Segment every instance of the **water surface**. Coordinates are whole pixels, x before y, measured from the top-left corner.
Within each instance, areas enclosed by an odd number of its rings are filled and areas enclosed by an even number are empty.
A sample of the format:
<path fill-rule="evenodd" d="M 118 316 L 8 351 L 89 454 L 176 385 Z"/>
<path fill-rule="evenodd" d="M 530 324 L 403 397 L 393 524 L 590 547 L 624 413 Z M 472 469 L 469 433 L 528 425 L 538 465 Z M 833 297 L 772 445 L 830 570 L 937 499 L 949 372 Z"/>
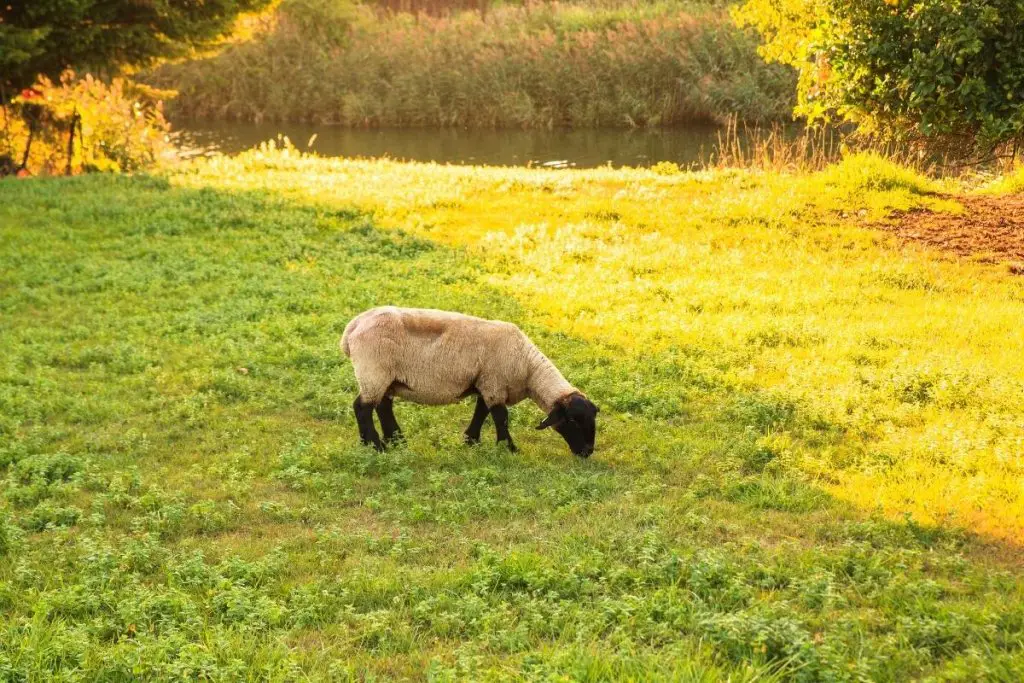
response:
<path fill-rule="evenodd" d="M 299 149 L 310 149 L 323 156 L 388 157 L 392 159 L 480 165 L 572 167 L 623 166 L 648 166 L 661 161 L 669 161 L 687 167 L 709 159 L 725 129 L 714 126 L 690 126 L 685 128 L 620 130 L 612 129 L 559 130 L 551 131 L 427 129 L 358 129 L 306 124 L 263 124 L 216 122 L 181 122 L 175 125 L 181 143 L 192 155 L 212 152 L 237 153 L 284 133 Z"/>

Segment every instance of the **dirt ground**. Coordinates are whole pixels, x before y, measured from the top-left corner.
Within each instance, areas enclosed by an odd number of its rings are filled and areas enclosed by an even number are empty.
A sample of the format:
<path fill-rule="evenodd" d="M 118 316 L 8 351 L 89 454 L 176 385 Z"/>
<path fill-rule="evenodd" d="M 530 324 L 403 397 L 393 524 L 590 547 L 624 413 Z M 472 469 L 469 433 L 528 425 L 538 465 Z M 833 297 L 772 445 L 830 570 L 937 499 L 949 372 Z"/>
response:
<path fill-rule="evenodd" d="M 921 243 L 960 256 L 988 262 L 1006 262 L 1011 272 L 1024 275 L 1024 195 L 991 197 L 966 197 L 959 199 L 966 210 L 961 214 L 938 213 L 921 209 L 893 214 L 889 222 L 877 226 L 896 235 L 904 241 Z"/>

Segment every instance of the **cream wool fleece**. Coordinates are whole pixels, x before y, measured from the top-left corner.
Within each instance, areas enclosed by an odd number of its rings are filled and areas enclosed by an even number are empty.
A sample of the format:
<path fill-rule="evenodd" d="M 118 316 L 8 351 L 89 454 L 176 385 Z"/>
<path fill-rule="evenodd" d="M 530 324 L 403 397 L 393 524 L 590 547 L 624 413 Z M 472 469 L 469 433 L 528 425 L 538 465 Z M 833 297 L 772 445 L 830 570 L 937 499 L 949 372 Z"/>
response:
<path fill-rule="evenodd" d="M 387 306 L 368 310 L 349 322 L 340 341 L 341 350 L 352 360 L 363 404 L 377 405 L 385 396 L 396 396 L 421 404 L 438 405 L 454 403 L 475 392 L 480 394 L 487 406 L 513 405 L 528 397 L 548 414 L 562 398 L 577 392 L 550 361 L 515 324 L 432 309 L 416 309 Z"/>

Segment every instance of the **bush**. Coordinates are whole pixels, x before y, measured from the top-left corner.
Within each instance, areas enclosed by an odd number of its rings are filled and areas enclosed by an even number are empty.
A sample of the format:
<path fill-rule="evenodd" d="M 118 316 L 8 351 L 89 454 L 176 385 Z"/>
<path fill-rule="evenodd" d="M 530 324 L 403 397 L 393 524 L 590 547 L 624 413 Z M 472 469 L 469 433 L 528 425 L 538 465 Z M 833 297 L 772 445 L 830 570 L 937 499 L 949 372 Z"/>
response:
<path fill-rule="evenodd" d="M 1019 143 L 1024 136 L 1024 51 L 1024 5 L 1013 0 L 747 0 L 734 14 L 741 24 L 754 26 L 767 40 L 761 51 L 767 59 L 795 66 L 800 71 L 797 112 L 812 120 L 837 118 L 858 124 L 860 131 L 880 139 L 920 142 L 950 154 L 988 153 L 1000 144 Z"/>
<path fill-rule="evenodd" d="M 30 174 L 53 174 L 89 171 L 135 171 L 150 167 L 174 153 L 168 141 L 168 125 L 162 114 L 159 91 L 122 79 L 106 83 L 89 75 L 79 79 L 68 71 L 58 85 L 44 79 L 0 110 L 0 175 L 21 169 Z M 69 164 L 68 153 L 69 139 L 73 132 L 74 138 L 72 157 Z"/>

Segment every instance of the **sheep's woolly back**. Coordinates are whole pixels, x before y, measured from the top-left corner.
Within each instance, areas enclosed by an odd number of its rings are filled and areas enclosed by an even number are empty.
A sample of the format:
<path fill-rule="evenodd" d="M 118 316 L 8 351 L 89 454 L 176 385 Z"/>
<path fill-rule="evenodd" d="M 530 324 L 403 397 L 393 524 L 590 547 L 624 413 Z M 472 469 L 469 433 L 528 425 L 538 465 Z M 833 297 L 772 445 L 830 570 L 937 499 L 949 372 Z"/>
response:
<path fill-rule="evenodd" d="M 380 307 L 361 313 L 347 325 L 340 343 L 342 351 L 352 359 L 362 400 L 374 404 L 387 395 L 396 395 L 419 403 L 442 404 L 455 402 L 472 392 L 479 392 L 488 405 L 511 405 L 527 398 L 534 400 L 543 411 L 549 412 L 559 400 L 575 391 L 549 359 L 513 324 L 438 310 Z"/>
<path fill-rule="evenodd" d="M 354 318 L 347 324 L 339 343 L 341 350 L 346 357 L 351 357 L 350 348 L 348 342 L 348 338 L 351 332 L 357 323 L 361 316 L 358 316 Z"/>

